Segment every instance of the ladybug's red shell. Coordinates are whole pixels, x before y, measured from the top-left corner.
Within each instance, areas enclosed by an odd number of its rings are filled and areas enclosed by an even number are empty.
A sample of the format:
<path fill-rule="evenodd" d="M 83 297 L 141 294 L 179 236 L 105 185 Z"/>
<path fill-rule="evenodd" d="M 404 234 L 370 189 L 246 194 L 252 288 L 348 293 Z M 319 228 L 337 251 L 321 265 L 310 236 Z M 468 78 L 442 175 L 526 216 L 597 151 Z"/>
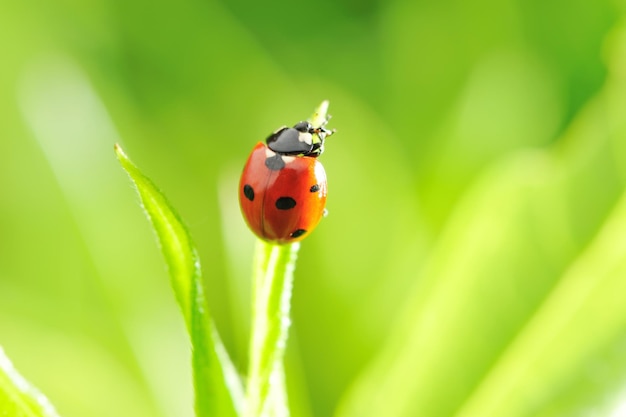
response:
<path fill-rule="evenodd" d="M 275 153 L 260 141 L 253 150 L 246 164 L 240 181 L 239 198 L 242 212 L 249 227 L 260 238 L 267 241 L 283 244 L 302 240 L 316 227 L 324 213 L 327 193 L 327 183 L 324 168 L 316 158 L 308 156 L 288 156 Z"/>

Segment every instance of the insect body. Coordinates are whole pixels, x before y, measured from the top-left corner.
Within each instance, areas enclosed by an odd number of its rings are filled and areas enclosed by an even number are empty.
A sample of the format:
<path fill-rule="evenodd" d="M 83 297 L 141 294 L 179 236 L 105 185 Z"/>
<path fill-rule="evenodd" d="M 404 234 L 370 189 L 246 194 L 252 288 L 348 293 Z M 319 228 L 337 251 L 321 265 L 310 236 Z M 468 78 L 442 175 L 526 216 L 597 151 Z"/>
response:
<path fill-rule="evenodd" d="M 327 183 L 324 168 L 316 158 L 323 152 L 324 138 L 334 133 L 321 127 L 315 128 L 308 122 L 299 122 L 293 128 L 283 127 L 269 136 L 264 145 L 261 141 L 255 146 L 244 168 L 239 186 L 239 199 L 242 212 L 249 227 L 260 238 L 267 241 L 282 244 L 295 242 L 303 239 L 316 227 L 324 213 L 327 193 Z"/>

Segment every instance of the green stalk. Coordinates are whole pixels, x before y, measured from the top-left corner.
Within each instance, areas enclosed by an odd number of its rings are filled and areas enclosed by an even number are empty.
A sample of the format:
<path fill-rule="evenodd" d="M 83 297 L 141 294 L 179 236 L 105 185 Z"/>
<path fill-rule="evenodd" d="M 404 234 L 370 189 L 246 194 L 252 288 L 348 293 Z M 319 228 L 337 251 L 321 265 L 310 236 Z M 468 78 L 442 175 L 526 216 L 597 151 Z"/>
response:
<path fill-rule="evenodd" d="M 283 361 L 290 323 L 290 305 L 295 265 L 300 244 L 277 245 L 259 240 L 256 247 L 253 282 L 252 331 L 250 346 L 250 359 L 246 398 L 245 417 L 284 417 L 289 415 L 284 379 Z M 327 118 L 328 101 L 324 101 L 316 110 L 310 120 L 313 126 L 322 126 Z"/>
<path fill-rule="evenodd" d="M 283 370 L 282 366 L 290 322 L 289 315 L 293 278 L 299 243 L 287 245 L 276 245 L 259 241 L 256 248 L 256 264 L 253 287 L 253 329 L 251 338 L 250 363 L 248 382 L 246 417 L 258 417 L 268 415 L 283 415 L 287 409 L 286 404 L 281 404 L 274 396 L 286 397 L 283 386 Z"/>

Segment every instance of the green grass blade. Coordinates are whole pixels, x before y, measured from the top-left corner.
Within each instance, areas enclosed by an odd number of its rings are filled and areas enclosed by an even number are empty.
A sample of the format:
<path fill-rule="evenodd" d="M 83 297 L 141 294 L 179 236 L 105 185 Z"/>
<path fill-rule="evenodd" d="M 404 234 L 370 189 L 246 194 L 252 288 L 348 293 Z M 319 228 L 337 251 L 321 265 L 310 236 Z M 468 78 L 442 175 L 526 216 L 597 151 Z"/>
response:
<path fill-rule="evenodd" d="M 201 275 L 201 267 L 196 249 L 187 230 L 164 196 L 148 178 L 132 163 L 119 146 L 115 146 L 115 151 L 120 162 L 132 180 L 139 194 L 143 208 L 155 231 L 169 270 L 175 295 L 182 310 L 189 333 L 193 349 L 192 360 L 196 401 L 196 413 L 198 417 L 221 416 L 236 416 L 239 405 L 238 397 L 240 390 L 238 377 L 211 322 L 206 303 Z"/>
<path fill-rule="evenodd" d="M 623 237 L 626 233 L 626 193 L 592 243 L 572 264 L 549 297 L 496 363 L 467 402 L 457 414 L 458 417 L 467 417 L 491 415 L 528 416 L 551 415 L 574 415 L 575 410 L 599 408 L 599 397 L 619 396 L 626 365 L 626 359 L 623 354 L 623 337 L 626 326 L 626 304 L 623 297 L 626 272 L 626 243 Z M 574 404 L 562 400 L 568 395 L 578 396 L 578 401 Z M 552 392 L 545 388 L 552 387 Z"/>
<path fill-rule="evenodd" d="M 290 322 L 290 303 L 295 265 L 300 244 L 276 245 L 258 240 L 256 248 L 254 266 L 253 289 L 253 305 L 252 334 L 250 344 L 250 360 L 246 398 L 246 407 L 245 416 L 250 417 L 281 417 L 289 415 L 283 362 Z M 323 101 L 315 110 L 309 121 L 316 127 L 326 124 L 329 101 Z"/>
<path fill-rule="evenodd" d="M 284 389 L 283 361 L 290 321 L 289 316 L 292 284 L 299 243 L 288 245 L 275 245 L 259 241 L 256 250 L 257 259 L 254 279 L 253 320 L 250 355 L 250 366 L 248 383 L 246 417 L 278 416 L 287 414 L 286 396 Z"/>
<path fill-rule="evenodd" d="M 2 348 L 0 348 L 0 415 L 4 417 L 57 417 L 59 416 L 47 398 L 21 376 L 13 366 L 11 362 L 5 354 Z"/>

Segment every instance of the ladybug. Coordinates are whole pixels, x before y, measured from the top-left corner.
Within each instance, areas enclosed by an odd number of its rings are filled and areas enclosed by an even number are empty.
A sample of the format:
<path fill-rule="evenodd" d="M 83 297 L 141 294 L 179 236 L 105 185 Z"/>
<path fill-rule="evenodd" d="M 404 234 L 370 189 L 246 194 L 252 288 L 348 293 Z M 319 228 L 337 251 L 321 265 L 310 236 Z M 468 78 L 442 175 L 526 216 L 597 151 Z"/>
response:
<path fill-rule="evenodd" d="M 324 168 L 317 158 L 323 151 L 325 138 L 335 132 L 324 129 L 326 122 L 319 127 L 313 127 L 310 122 L 302 121 L 291 127 L 281 127 L 268 137 L 265 144 L 260 142 L 254 147 L 243 170 L 239 186 L 239 200 L 242 213 L 250 229 L 260 238 L 266 241 L 281 244 L 296 242 L 305 238 L 317 225 L 325 213 L 325 206 L 327 194 L 327 182 Z"/>

